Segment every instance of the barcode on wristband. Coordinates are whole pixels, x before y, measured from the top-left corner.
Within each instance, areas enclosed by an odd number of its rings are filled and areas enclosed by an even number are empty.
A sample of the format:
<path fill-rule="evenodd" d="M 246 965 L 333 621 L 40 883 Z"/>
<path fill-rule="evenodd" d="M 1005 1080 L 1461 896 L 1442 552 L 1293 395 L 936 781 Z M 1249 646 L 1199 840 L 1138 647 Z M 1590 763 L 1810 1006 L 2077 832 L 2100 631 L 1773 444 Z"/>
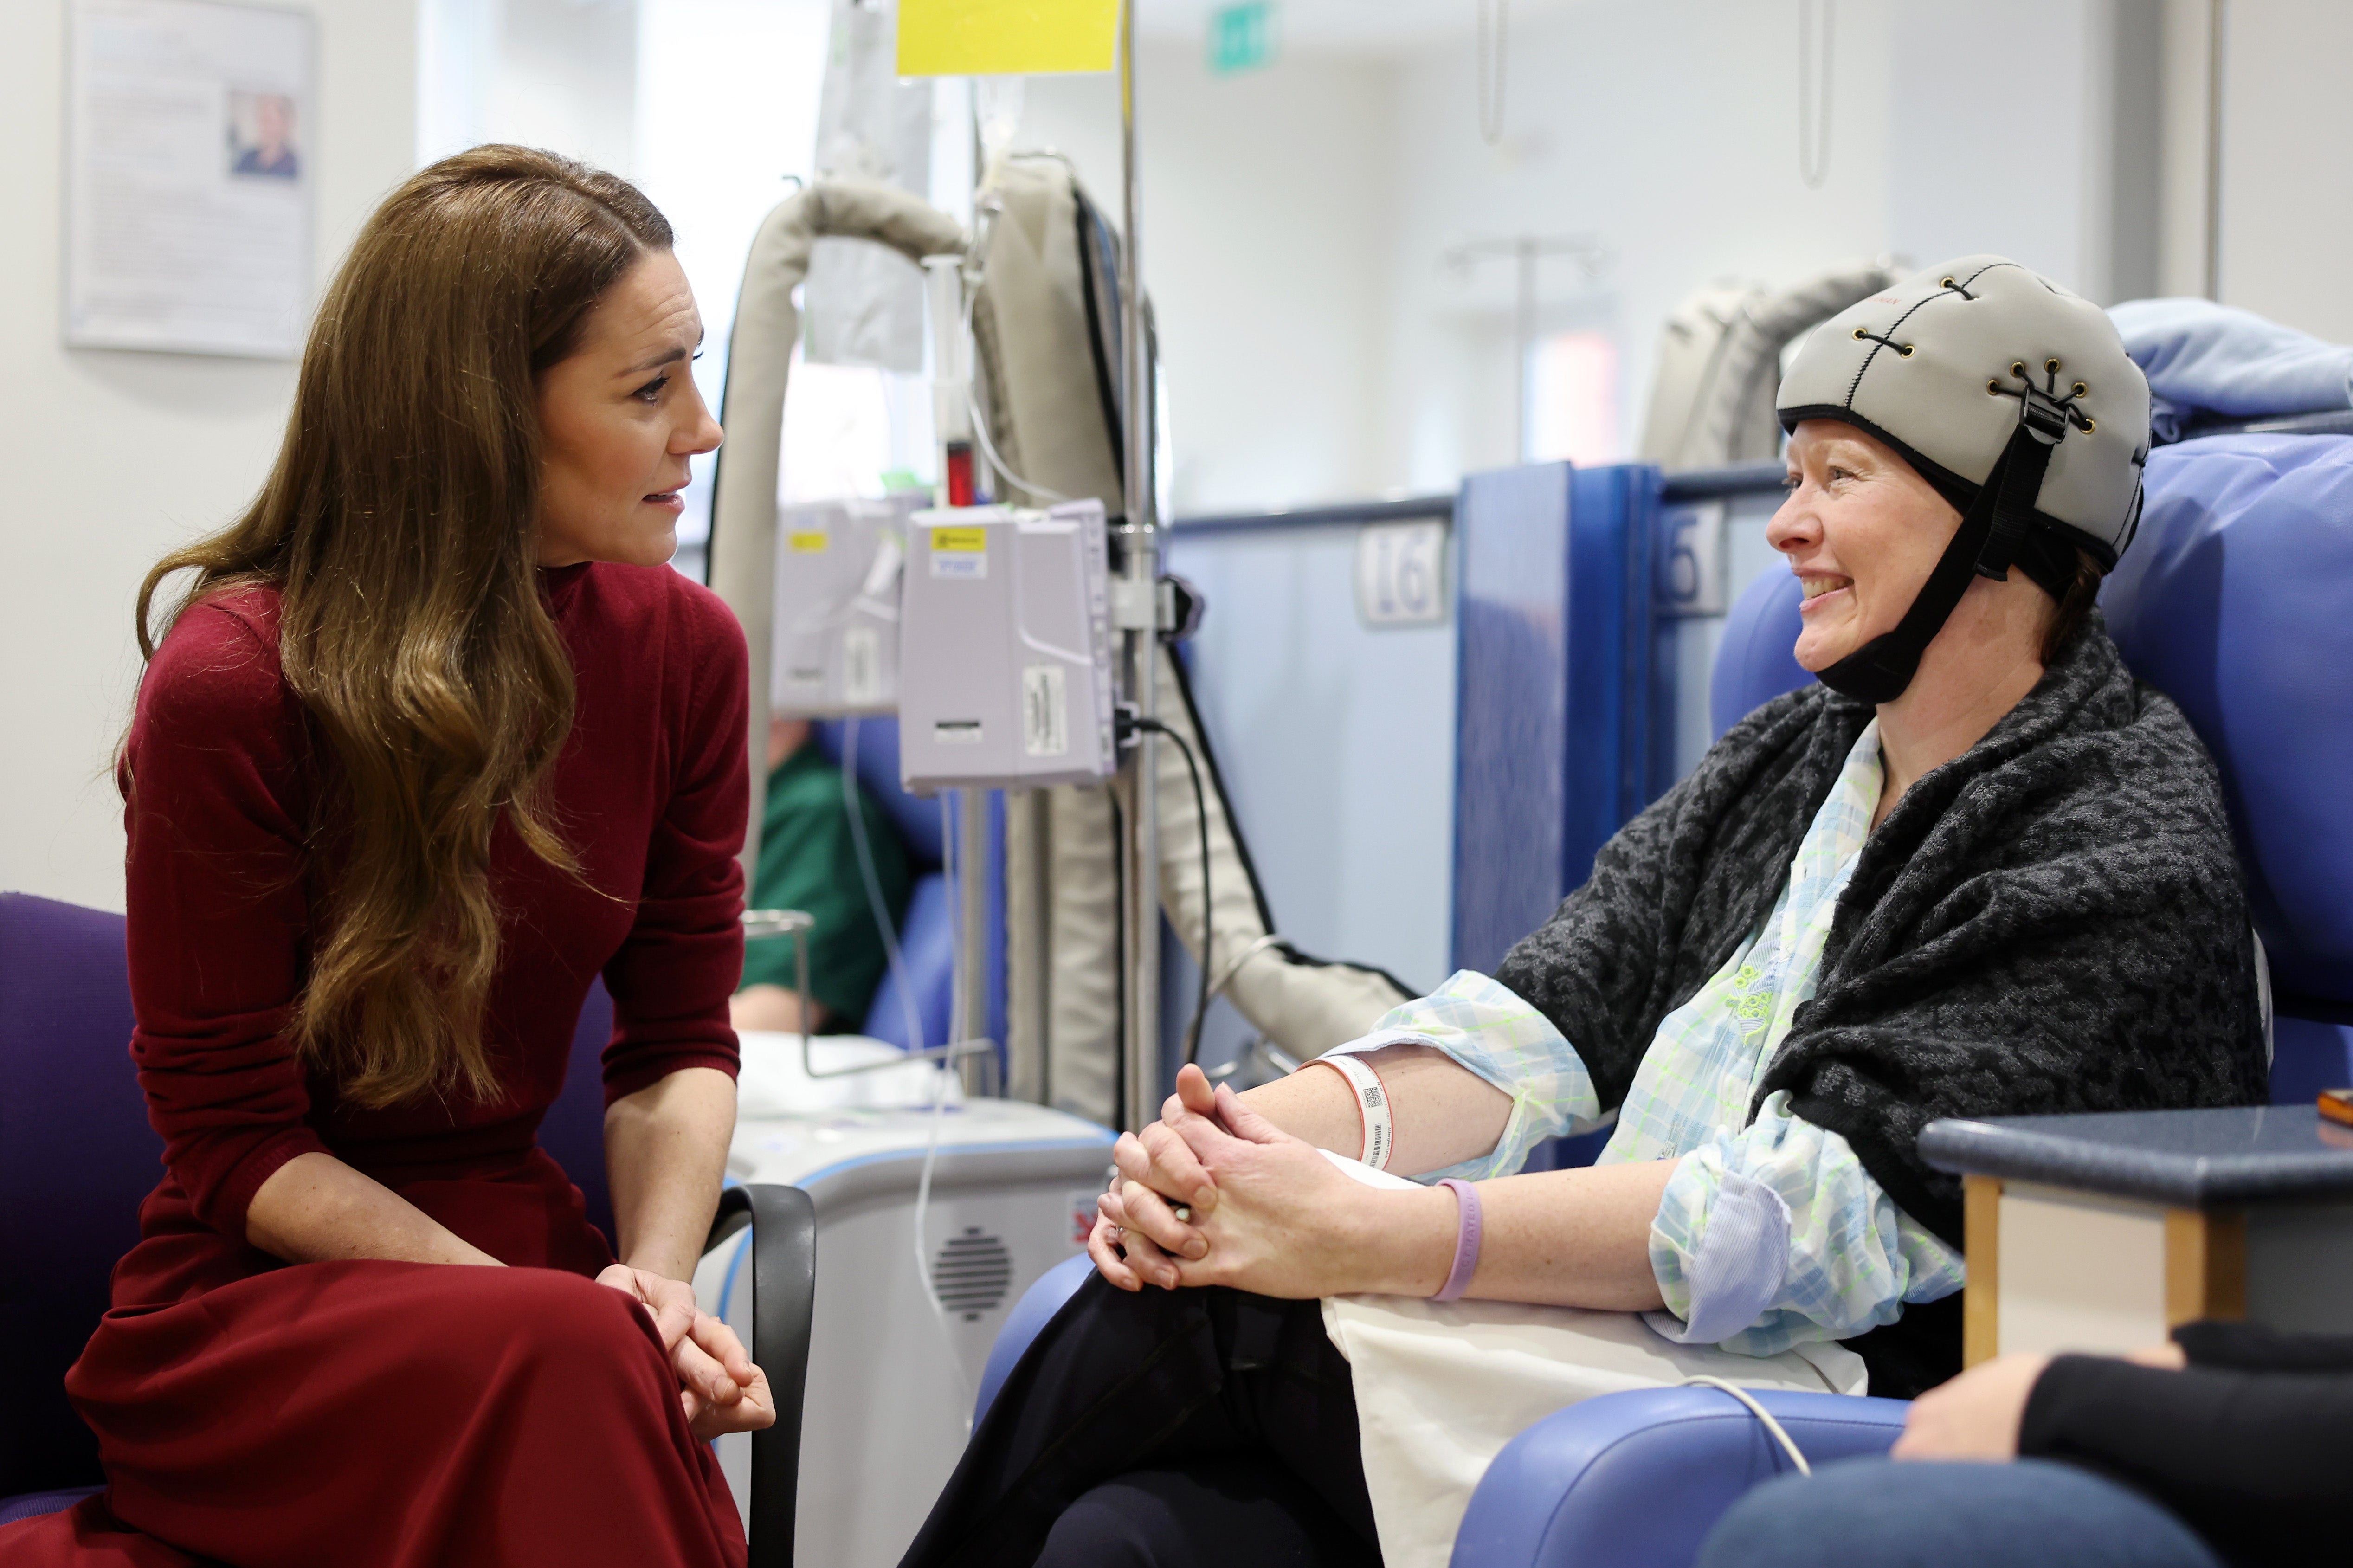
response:
<path fill-rule="evenodd" d="M 1380 1080 L 1371 1065 L 1353 1054 L 1340 1054 L 1324 1056 L 1316 1060 L 1339 1071 L 1350 1083 L 1359 1104 L 1363 1142 L 1360 1162 L 1376 1170 L 1385 1170 L 1392 1152 L 1393 1134 L 1392 1110 Z"/>

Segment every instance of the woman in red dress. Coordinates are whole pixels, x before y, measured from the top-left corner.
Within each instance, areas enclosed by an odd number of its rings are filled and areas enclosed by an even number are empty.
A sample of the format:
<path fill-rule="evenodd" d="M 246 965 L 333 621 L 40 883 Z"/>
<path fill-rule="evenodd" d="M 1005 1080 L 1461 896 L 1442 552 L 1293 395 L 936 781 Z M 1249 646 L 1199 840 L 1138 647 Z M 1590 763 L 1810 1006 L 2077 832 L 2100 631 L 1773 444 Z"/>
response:
<path fill-rule="evenodd" d="M 173 572 L 196 574 L 149 662 L 123 755 L 134 1059 L 167 1166 L 68 1391 L 100 1440 L 110 1489 L 71 1511 L 0 1531 L 0 1562 L 294 1565 L 742 1564 L 746 1546 L 707 1438 L 774 1421 L 765 1379 L 685 1285 L 713 1213 L 735 1106 L 728 998 L 741 969 L 739 850 L 746 814 L 745 647 L 726 609 L 668 567 L 689 459 L 722 438 L 688 371 L 702 329 L 664 218 L 626 182 L 537 152 L 486 146 L 427 168 L 393 195 L 364 230 L 319 313 L 278 465 L 244 517 L 158 565 L 140 604 Z M 586 988 L 601 972 L 617 1005 L 603 1069 L 618 1257 L 534 1132 L 560 1087 Z"/>

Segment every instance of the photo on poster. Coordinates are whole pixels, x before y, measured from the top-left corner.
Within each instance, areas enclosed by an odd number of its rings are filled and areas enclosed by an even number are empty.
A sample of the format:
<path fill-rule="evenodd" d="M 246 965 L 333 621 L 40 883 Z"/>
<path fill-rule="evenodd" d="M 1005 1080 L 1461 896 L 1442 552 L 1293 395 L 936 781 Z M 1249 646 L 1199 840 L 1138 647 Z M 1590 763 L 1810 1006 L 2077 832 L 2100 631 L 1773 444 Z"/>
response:
<path fill-rule="evenodd" d="M 291 180 L 300 178 L 301 158 L 295 137 L 295 98 L 283 92 L 230 91 L 227 133 L 231 175 Z"/>

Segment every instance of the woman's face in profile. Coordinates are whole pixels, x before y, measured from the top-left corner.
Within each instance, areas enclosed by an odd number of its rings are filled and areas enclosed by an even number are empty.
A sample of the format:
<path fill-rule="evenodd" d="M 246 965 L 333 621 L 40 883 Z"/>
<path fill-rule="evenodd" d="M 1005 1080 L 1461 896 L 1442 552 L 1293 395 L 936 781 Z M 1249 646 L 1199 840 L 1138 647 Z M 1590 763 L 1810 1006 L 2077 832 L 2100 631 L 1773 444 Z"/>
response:
<path fill-rule="evenodd" d="M 1804 588 L 1803 625 L 1793 652 L 1802 668 L 1819 673 L 1897 625 L 1960 524 L 1959 514 L 1891 449 L 1862 431 L 1834 419 L 1801 421 L 1789 441 L 1787 453 L 1788 495 L 1767 526 L 1767 542 L 1785 554 Z"/>
<path fill-rule="evenodd" d="M 718 447 L 722 435 L 690 372 L 703 331 L 688 281 L 672 253 L 665 250 L 647 253 L 607 291 L 586 321 L 579 348 L 540 376 L 538 409 L 543 443 L 538 523 L 539 565 L 554 567 L 588 560 L 657 567 L 672 557 L 690 457 Z"/>

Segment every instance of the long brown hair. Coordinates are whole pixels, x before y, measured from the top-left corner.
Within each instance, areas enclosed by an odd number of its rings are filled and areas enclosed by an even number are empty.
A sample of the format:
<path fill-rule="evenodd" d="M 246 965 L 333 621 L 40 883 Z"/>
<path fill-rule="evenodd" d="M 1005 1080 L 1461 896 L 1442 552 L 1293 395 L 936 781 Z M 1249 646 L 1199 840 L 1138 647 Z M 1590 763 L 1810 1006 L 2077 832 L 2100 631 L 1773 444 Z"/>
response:
<path fill-rule="evenodd" d="M 164 625 L 197 599 L 251 584 L 277 588 L 282 673 L 322 743 L 322 809 L 309 839 L 316 928 L 292 1027 L 303 1057 L 332 1071 L 349 1100 L 377 1107 L 460 1086 L 485 1099 L 499 1087 L 481 1028 L 500 948 L 499 912 L 488 879 L 493 833 L 502 818 L 538 858 L 577 876 L 577 864 L 541 797 L 573 720 L 574 674 L 536 577 L 535 513 L 542 461 L 535 377 L 575 349 L 591 307 L 643 254 L 671 246 L 667 220 L 627 181 L 544 152 L 491 144 L 440 161 L 405 182 L 369 220 L 322 301 L 302 359 L 293 410 L 276 465 L 253 504 L 224 531 L 167 556 L 149 573 L 137 599 L 141 648 L 152 659 L 149 608 L 164 578 L 189 567 L 197 574 Z"/>
<path fill-rule="evenodd" d="M 2046 623 L 2041 648 L 2041 662 L 2047 667 L 2086 620 L 2097 600 L 2104 578 L 2104 573 L 2089 553 L 2078 547 L 2074 550 L 2074 572 L 2067 584 L 2065 592 L 2058 598 Z"/>

